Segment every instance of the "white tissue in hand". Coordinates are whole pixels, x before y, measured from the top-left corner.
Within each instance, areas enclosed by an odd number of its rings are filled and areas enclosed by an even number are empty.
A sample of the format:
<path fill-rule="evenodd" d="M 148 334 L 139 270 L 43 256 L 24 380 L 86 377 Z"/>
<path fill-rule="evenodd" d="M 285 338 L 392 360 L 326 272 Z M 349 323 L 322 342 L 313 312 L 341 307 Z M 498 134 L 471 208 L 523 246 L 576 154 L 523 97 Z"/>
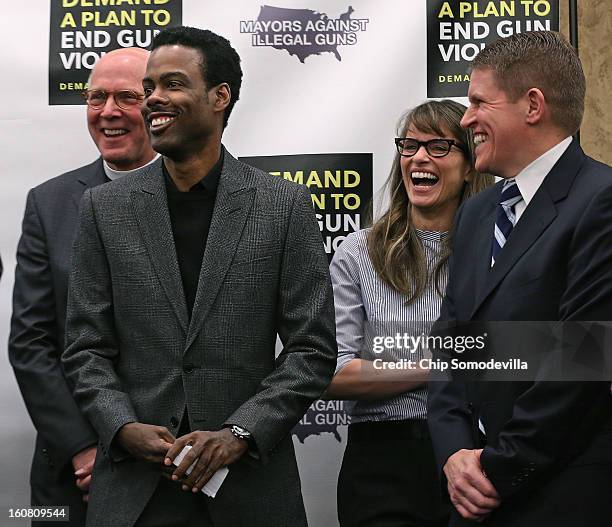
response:
<path fill-rule="evenodd" d="M 216 471 L 208 482 L 203 487 L 201 491 L 211 498 L 214 498 L 226 477 L 229 471 L 227 467 L 222 467 Z M 192 447 L 188 445 L 183 448 L 183 449 L 176 457 L 173 462 L 174 466 L 178 466 Z M 186 471 L 188 475 L 192 472 L 193 468 L 197 462 L 197 458 Z"/>

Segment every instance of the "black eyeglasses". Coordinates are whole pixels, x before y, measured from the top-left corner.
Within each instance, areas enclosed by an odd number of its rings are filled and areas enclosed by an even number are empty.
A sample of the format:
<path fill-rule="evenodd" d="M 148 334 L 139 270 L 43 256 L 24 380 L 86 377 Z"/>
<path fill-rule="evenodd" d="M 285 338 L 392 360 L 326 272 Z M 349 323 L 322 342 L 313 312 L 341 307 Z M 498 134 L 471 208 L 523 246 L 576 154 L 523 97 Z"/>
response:
<path fill-rule="evenodd" d="M 101 109 L 106 103 L 109 96 L 112 95 L 117 106 L 124 110 L 128 110 L 140 104 L 145 96 L 131 90 L 120 90 L 113 92 L 109 92 L 102 90 L 85 90 L 82 94 L 90 108 L 97 110 Z"/>
<path fill-rule="evenodd" d="M 395 144 L 400 155 L 406 157 L 412 157 L 417 153 L 421 146 L 424 146 L 429 156 L 437 158 L 447 156 L 453 145 L 465 153 L 467 152 L 464 146 L 452 139 L 434 139 L 427 141 L 421 141 L 411 138 L 395 138 Z"/>

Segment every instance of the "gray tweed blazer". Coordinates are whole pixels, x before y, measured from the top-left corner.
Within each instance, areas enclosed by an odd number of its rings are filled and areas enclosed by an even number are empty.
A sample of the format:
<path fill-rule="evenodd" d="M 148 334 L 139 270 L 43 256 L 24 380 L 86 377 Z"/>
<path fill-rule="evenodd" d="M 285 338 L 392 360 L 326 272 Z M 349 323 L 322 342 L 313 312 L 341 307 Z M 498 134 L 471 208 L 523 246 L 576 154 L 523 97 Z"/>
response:
<path fill-rule="evenodd" d="M 246 458 L 233 465 L 217 497 L 207 503 L 215 526 L 306 526 L 299 479 L 290 432 L 311 403 L 325 390 L 333 373 L 337 356 L 332 290 L 322 241 L 307 189 L 243 164 L 226 152 L 192 316 L 188 317 L 176 255 L 160 160 L 141 176 L 124 178 L 84 192 L 69 289 L 64 368 L 75 387 L 74 396 L 100 437 L 100 451 L 94 471 L 87 526 L 133 526 L 155 489 L 160 477 L 158 467 L 130 458 L 113 440 L 121 425 L 135 421 L 166 426 L 175 434 L 184 407 L 188 407 L 191 429 L 215 430 L 227 423 L 239 424 L 252 432 L 261 462 L 252 464 Z M 275 357 L 276 334 L 285 348 Z"/>

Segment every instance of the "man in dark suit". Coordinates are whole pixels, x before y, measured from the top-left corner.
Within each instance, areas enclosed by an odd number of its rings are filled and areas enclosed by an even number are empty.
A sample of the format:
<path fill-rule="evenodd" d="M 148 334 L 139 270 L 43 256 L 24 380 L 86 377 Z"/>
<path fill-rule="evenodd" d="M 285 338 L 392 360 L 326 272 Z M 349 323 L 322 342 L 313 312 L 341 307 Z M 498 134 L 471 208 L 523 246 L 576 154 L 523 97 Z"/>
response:
<path fill-rule="evenodd" d="M 120 180 L 84 193 L 68 302 L 67 347 L 63 361 L 80 406 L 100 436 L 103 454 L 96 458 L 87 525 L 117 527 L 175 525 L 273 527 L 307 525 L 290 431 L 330 382 L 336 359 L 333 299 L 326 258 L 308 190 L 238 162 L 220 144 L 233 104 L 238 100 L 242 74 L 238 55 L 225 38 L 200 29 L 180 27 L 166 30 L 156 36 L 143 83 L 145 98 L 143 110 L 154 148 L 164 156 L 144 176 Z M 198 492 L 217 469 L 229 465 L 229 474 L 213 500 Z M 193 447 L 177 469 L 170 468 L 171 463 L 187 444 Z M 277 333 L 285 347 L 275 359 L 275 344 Z M 194 462 L 196 466 L 188 477 L 184 471 Z M 163 468 L 173 476 L 162 478 Z"/>
<path fill-rule="evenodd" d="M 155 158 L 140 111 L 142 83 L 148 52 L 141 49 L 124 49 L 108 53 L 96 64 L 89 81 L 87 120 L 90 133 L 101 155 L 96 161 L 43 183 L 30 191 L 27 198 L 21 238 L 18 246 L 9 347 L 9 357 L 28 410 L 37 431 L 36 445 L 31 472 L 31 496 L 32 506 L 70 505 L 70 525 L 80 526 L 85 524 L 85 503 L 96 450 L 96 434 L 78 408 L 65 378 L 60 358 L 63 351 L 67 291 L 72 249 L 78 216 L 78 204 L 85 190 L 126 174 L 132 174 Z"/>
<path fill-rule="evenodd" d="M 572 136 L 579 128 L 584 108 L 585 80 L 579 58 L 571 46 L 555 32 L 538 32 L 513 35 L 489 45 L 473 62 L 469 92 L 470 105 L 461 124 L 473 130 L 476 144 L 476 168 L 503 178 L 498 184 L 467 202 L 458 213 L 455 224 L 449 283 L 437 327 L 441 329 L 445 322 L 462 323 L 484 321 L 594 321 L 611 319 L 612 309 L 612 169 L 586 156 Z M 428 407 L 429 423 L 438 460 L 447 481 L 450 497 L 456 509 L 451 525 L 481 523 L 493 526 L 566 526 L 607 524 L 612 516 L 612 439 L 610 383 L 533 380 L 522 382 L 430 382 Z M 553 349 L 530 349 L 543 363 L 556 361 Z"/>

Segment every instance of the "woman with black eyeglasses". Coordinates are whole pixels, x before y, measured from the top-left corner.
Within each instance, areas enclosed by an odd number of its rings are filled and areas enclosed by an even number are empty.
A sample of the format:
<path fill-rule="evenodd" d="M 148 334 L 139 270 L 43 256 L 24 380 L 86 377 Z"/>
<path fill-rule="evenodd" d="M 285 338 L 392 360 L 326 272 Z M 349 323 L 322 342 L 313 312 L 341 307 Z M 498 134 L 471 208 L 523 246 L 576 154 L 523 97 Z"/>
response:
<path fill-rule="evenodd" d="M 327 398 L 354 400 L 346 447 L 338 484 L 338 513 L 341 527 L 422 527 L 447 525 L 449 506 L 442 494 L 426 422 L 427 370 L 425 338 L 438 315 L 447 279 L 447 262 L 450 252 L 450 232 L 456 212 L 461 202 L 493 182 L 493 177 L 475 172 L 473 161 L 473 142 L 471 131 L 463 130 L 459 124 L 466 107 L 452 100 L 426 102 L 409 111 L 400 122 L 399 137 L 395 140 L 397 151 L 386 186 L 389 191 L 388 209 L 371 227 L 349 235 L 336 252 L 330 268 L 334 290 L 338 347 L 339 351 L 336 373 L 327 392 Z"/>

